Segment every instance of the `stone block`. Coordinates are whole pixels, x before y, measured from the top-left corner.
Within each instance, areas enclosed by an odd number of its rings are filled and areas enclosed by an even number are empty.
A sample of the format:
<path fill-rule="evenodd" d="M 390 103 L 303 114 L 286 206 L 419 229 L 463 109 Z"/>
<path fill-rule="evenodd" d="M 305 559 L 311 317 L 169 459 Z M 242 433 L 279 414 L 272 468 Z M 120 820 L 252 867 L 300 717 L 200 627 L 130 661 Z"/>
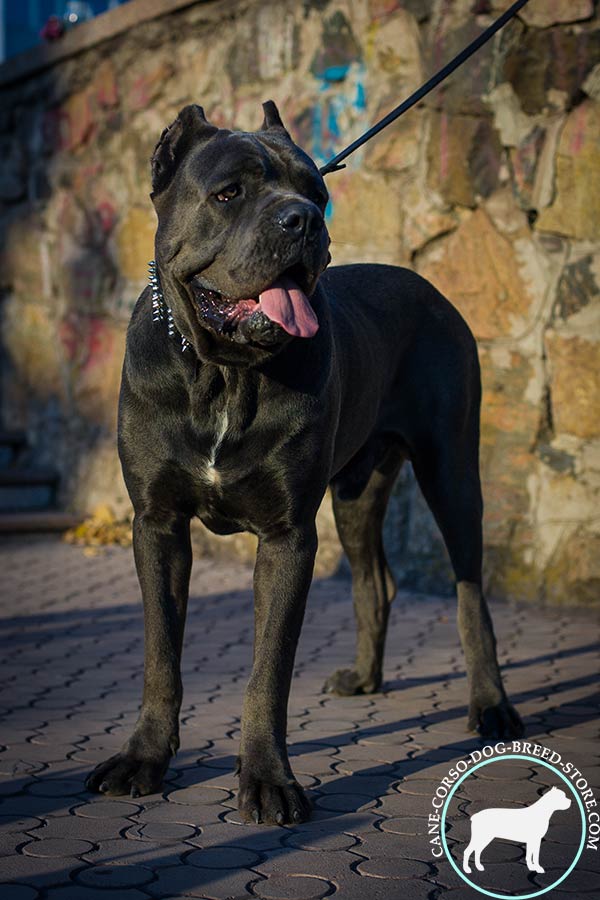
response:
<path fill-rule="evenodd" d="M 579 604 L 597 606 L 600 601 L 600 534 L 594 532 L 583 525 L 567 533 L 559 543 L 544 573 L 544 591 L 545 599 L 553 603 L 568 605 Z"/>
<path fill-rule="evenodd" d="M 136 65 L 124 79 L 123 98 L 124 105 L 134 111 L 145 109 L 162 93 L 168 80 L 173 74 L 173 66 L 171 62 L 159 54 L 152 54 L 140 65 Z"/>
<path fill-rule="evenodd" d="M 64 379 L 64 365 L 56 324 L 49 310 L 34 302 L 27 302 L 14 296 L 5 302 L 3 336 L 10 367 L 10 374 L 6 379 L 4 390 L 11 395 L 17 406 L 23 405 L 23 414 L 28 415 L 28 407 L 40 400 L 45 401 L 54 397 L 63 403 L 66 399 L 66 383 Z"/>
<path fill-rule="evenodd" d="M 375 76 L 371 81 L 382 78 L 388 79 L 393 82 L 395 91 L 395 100 L 390 107 L 397 105 L 402 95 L 407 95 L 419 86 L 423 79 L 423 70 L 419 31 L 413 16 L 407 11 L 397 10 L 394 15 L 375 22 L 369 30 L 365 46 L 365 56 L 369 71 Z M 374 83 L 371 89 L 377 89 Z"/>
<path fill-rule="evenodd" d="M 542 231 L 548 231 L 579 239 L 600 240 L 600 104 L 588 99 L 572 111 L 568 117 L 559 140 L 556 161 L 556 184 L 554 201 L 548 208 L 542 211 L 536 223 L 536 228 Z"/>
<path fill-rule="evenodd" d="M 402 189 L 403 212 L 402 235 L 402 243 L 407 257 L 412 258 L 414 253 L 420 250 L 436 237 L 450 232 L 456 228 L 459 223 L 459 219 L 456 213 L 440 209 L 434 198 L 417 180 L 410 179 Z"/>
<path fill-rule="evenodd" d="M 96 102 L 100 107 L 109 109 L 118 105 L 119 99 L 117 83 L 113 64 L 110 59 L 106 59 L 101 62 L 96 71 L 91 84 L 91 92 Z"/>
<path fill-rule="evenodd" d="M 502 154 L 502 148 L 498 135 L 489 119 L 449 115 L 444 111 L 433 114 L 428 149 L 429 185 L 442 195 L 448 203 L 474 207 L 478 197 L 488 197 L 497 186 Z"/>
<path fill-rule="evenodd" d="M 543 128 L 536 126 L 516 148 L 511 148 L 509 158 L 515 194 L 521 207 L 526 210 L 535 209 L 533 197 L 538 165 L 545 140 L 545 132 Z"/>
<path fill-rule="evenodd" d="M 58 127 L 57 140 L 59 149 L 67 151 L 74 151 L 86 144 L 91 138 L 96 128 L 96 124 L 91 101 L 91 95 L 88 89 L 71 94 L 57 112 Z"/>
<path fill-rule="evenodd" d="M 47 247 L 47 236 L 44 231 L 42 223 L 39 218 L 26 208 L 20 207 L 13 216 L 3 222 L 3 238 L 0 253 L 0 265 L 3 287 L 28 300 L 41 300 L 48 299 L 50 292 L 50 265 Z"/>
<path fill-rule="evenodd" d="M 582 21 L 592 17 L 594 10 L 593 0 L 532 0 L 520 11 L 519 15 L 527 25 L 539 28 L 545 28 L 555 24 Z"/>
<path fill-rule="evenodd" d="M 521 275 L 514 246 L 508 238 L 497 230 L 484 210 L 480 208 L 465 219 L 458 229 L 435 245 L 419 265 L 419 271 L 433 282 L 457 307 L 472 329 L 477 338 L 492 339 L 511 335 L 515 322 L 527 315 L 531 299 Z"/>
<path fill-rule="evenodd" d="M 587 254 L 580 258 L 570 263 L 564 268 L 557 286 L 554 310 L 555 316 L 565 319 L 578 312 L 589 304 L 600 295 L 600 257 Z"/>
<path fill-rule="evenodd" d="M 577 333 L 573 328 L 546 331 L 545 342 L 550 372 L 550 392 L 554 430 L 559 433 L 564 432 L 588 439 L 600 434 L 600 335 L 598 312 L 599 306 L 589 307 L 575 317 L 585 323 Z"/>
<path fill-rule="evenodd" d="M 71 313 L 60 321 L 59 336 L 63 354 L 67 361 L 73 401 L 78 414 L 91 424 L 103 426 L 111 435 L 116 430 L 117 402 L 125 344 L 125 327 L 102 317 Z"/>
<path fill-rule="evenodd" d="M 154 258 L 154 239 L 156 228 L 156 218 L 153 210 L 149 205 L 147 209 L 135 206 L 127 211 L 118 226 L 117 233 L 118 264 L 123 277 L 130 280 L 144 282 L 147 278 L 148 261 Z"/>
<path fill-rule="evenodd" d="M 525 31 L 519 40 L 511 43 L 504 60 L 503 69 L 503 78 L 511 84 L 525 113 L 534 115 L 553 109 L 571 108 L 587 75 L 599 61 L 600 47 L 600 31 L 577 32 L 561 28 L 549 28 L 544 30 L 532 29 Z"/>
<path fill-rule="evenodd" d="M 352 63 L 361 62 L 363 57 L 362 49 L 354 33 L 350 22 L 346 15 L 337 9 L 333 14 L 324 19 L 321 39 L 321 43 L 314 54 L 311 65 L 311 72 L 316 78 L 330 82 L 343 79 Z"/>
<path fill-rule="evenodd" d="M 481 438 L 480 463 L 484 500 L 484 528 L 487 543 L 499 546 L 510 544 L 515 525 L 528 511 L 530 502 L 527 484 L 528 475 L 535 469 L 536 461 L 532 452 L 540 422 L 540 408 L 528 398 L 532 394 L 541 394 L 541 382 L 536 390 L 531 388 L 536 376 L 530 360 L 519 352 L 507 350 L 500 354 L 493 349 L 479 348 L 482 374 Z"/>
<path fill-rule="evenodd" d="M 380 258 L 387 254 L 390 262 L 397 258 L 400 247 L 402 223 L 401 206 L 401 194 L 391 186 L 386 177 L 356 171 L 351 173 L 337 173 L 329 184 L 332 201 L 332 216 L 329 228 L 332 240 L 332 253 L 338 262 L 343 258 L 348 261 L 366 260 L 373 257 Z"/>
<path fill-rule="evenodd" d="M 419 159 L 422 145 L 422 134 L 423 124 L 417 111 L 415 115 L 403 117 L 389 129 L 378 135 L 368 144 L 365 153 L 365 162 L 368 169 L 373 171 L 396 172 L 408 169 L 416 165 Z M 381 104 L 375 117 L 376 121 L 386 115 L 395 105 L 394 99 L 390 97 L 387 101 Z"/>
<path fill-rule="evenodd" d="M 430 94 L 424 101 L 427 106 L 445 110 L 449 115 L 485 115 L 487 111 L 482 87 L 491 89 L 499 78 L 498 73 L 499 63 L 514 44 L 518 45 L 523 29 L 522 24 L 513 20 L 503 30 L 497 41 L 495 53 L 490 52 L 489 47 L 475 54 L 467 63 L 456 70 L 443 86 Z M 471 12 L 473 4 L 447 3 L 444 7 L 431 41 L 425 70 L 430 73 L 435 72 L 460 52 L 469 43 L 479 36 L 483 29 Z M 465 21 L 459 24 L 460 17 Z"/>

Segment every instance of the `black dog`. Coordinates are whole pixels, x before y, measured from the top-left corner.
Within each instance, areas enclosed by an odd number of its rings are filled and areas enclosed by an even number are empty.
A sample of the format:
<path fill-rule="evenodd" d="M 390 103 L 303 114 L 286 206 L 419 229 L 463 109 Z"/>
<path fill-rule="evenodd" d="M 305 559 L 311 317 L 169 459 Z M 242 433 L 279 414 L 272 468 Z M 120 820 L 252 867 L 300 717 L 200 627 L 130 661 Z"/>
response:
<path fill-rule="evenodd" d="M 332 486 L 337 527 L 352 569 L 359 642 L 355 668 L 336 672 L 326 686 L 344 695 L 377 691 L 381 683 L 384 640 L 394 584 L 384 556 L 381 533 L 387 501 L 402 461 L 408 457 L 444 537 L 458 582 L 458 620 L 470 684 L 469 725 L 492 737 L 520 735 L 522 723 L 506 697 L 498 667 L 491 619 L 481 591 L 482 505 L 478 467 L 480 379 L 475 341 L 461 316 L 430 284 L 409 270 L 381 265 L 342 266 L 326 272 L 329 240 L 323 217 L 329 194 L 312 160 L 291 141 L 272 102 L 267 102 L 262 130 L 254 134 L 221 130 L 208 123 L 200 106 L 187 106 L 163 133 L 152 158 L 153 198 L 158 217 L 155 288 L 140 295 L 129 329 L 120 400 L 119 450 L 134 510 L 134 553 L 145 609 L 145 673 L 142 708 L 134 732 L 120 753 L 98 766 L 88 779 L 88 788 L 108 794 L 146 794 L 159 789 L 170 758 L 178 748 L 178 720 L 182 691 L 179 667 L 191 565 L 190 518 L 197 515 L 216 534 L 251 531 L 259 538 L 255 572 L 255 643 L 253 668 L 245 696 L 239 764 L 239 806 L 247 819 L 281 824 L 306 819 L 309 805 L 291 770 L 286 749 L 286 710 L 294 659 L 317 547 L 315 516 L 328 484 Z"/>

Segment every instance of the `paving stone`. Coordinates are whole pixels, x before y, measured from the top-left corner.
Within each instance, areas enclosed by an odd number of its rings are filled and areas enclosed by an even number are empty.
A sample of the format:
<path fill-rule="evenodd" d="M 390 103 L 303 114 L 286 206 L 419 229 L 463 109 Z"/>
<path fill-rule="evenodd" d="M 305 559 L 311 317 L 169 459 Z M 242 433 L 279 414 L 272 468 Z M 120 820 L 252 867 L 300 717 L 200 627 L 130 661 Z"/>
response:
<path fill-rule="evenodd" d="M 11 815 L 15 818 L 30 817 L 43 817 L 55 815 L 64 815 L 68 814 L 75 798 L 48 798 L 23 795 L 4 799 L 0 805 L 0 815 Z"/>
<path fill-rule="evenodd" d="M 120 819 L 134 815 L 140 811 L 141 807 L 136 804 L 124 801 L 98 798 L 73 807 L 73 811 L 75 815 L 86 818 L 97 819 L 107 818 Z"/>
<path fill-rule="evenodd" d="M 48 900 L 106 900 L 110 895 L 104 890 L 81 886 L 82 885 L 75 885 L 50 889 L 45 896 Z M 118 900 L 147 900 L 148 895 L 140 890 L 119 888 L 118 896 Z"/>
<path fill-rule="evenodd" d="M 36 900 L 40 895 L 34 888 L 23 885 L 13 884 L 4 884 L 0 886 L 0 900 Z"/>
<path fill-rule="evenodd" d="M 196 836 L 198 832 L 194 826 L 172 822 L 162 822 L 150 822 L 139 825 L 132 826 L 127 833 L 128 837 L 134 838 L 144 841 L 160 843 L 172 843 L 187 840 Z"/>
<path fill-rule="evenodd" d="M 289 875 L 285 876 L 276 876 L 258 883 L 254 889 L 255 894 L 265 900 L 317 900 L 332 893 L 335 887 L 329 882 L 322 879 L 297 875 Z"/>
<path fill-rule="evenodd" d="M 37 887 L 51 886 L 69 881 L 69 868 L 65 869 L 63 865 L 55 859 L 39 858 L 23 855 L 15 855 L 0 859 L 0 876 L 3 882 L 15 882 L 22 883 Z"/>
<path fill-rule="evenodd" d="M 101 840 L 97 848 L 85 853 L 83 858 L 92 865 L 129 865 L 133 864 L 153 869 L 177 864 L 190 849 L 187 844 L 179 843 L 164 844 L 119 837 L 115 839 Z"/>
<path fill-rule="evenodd" d="M 358 873 L 352 873 L 352 876 L 343 879 L 338 883 L 336 893 L 334 894 L 335 900 L 389 900 L 430 900 L 433 896 L 434 884 L 422 878 L 418 879 L 393 879 L 362 876 Z M 472 895 L 468 898 L 460 898 L 460 900 L 474 900 Z"/>
<path fill-rule="evenodd" d="M 76 876 L 79 883 L 85 886 L 107 889 L 117 889 L 140 886 L 152 881 L 154 875 L 151 869 L 136 865 L 101 865 L 87 868 L 80 871 Z"/>
<path fill-rule="evenodd" d="M 45 779 L 30 784 L 27 788 L 28 793 L 35 796 L 48 797 L 56 797 L 61 798 L 75 796 L 84 792 L 85 789 L 83 781 L 52 779 Z"/>
<path fill-rule="evenodd" d="M 428 820 L 424 817 L 413 817 L 408 816 L 404 817 L 396 817 L 383 819 L 380 824 L 381 831 L 403 835 L 427 835 L 428 831 Z"/>
<path fill-rule="evenodd" d="M 45 837 L 39 840 L 33 840 L 28 843 L 22 848 L 24 853 L 29 856 L 45 858 L 78 857 L 93 849 L 93 844 L 83 840 Z"/>
<path fill-rule="evenodd" d="M 208 787 L 201 785 L 196 785 L 192 787 L 177 789 L 168 792 L 166 797 L 169 802 L 184 805 L 217 805 L 228 799 L 232 798 L 231 792 L 220 788 Z"/>
<path fill-rule="evenodd" d="M 349 835 L 330 828 L 326 829 L 315 827 L 309 831 L 296 834 L 292 833 L 285 841 L 285 846 L 305 850 L 321 852 L 324 851 L 347 850 L 358 845 L 358 839 L 353 835 Z"/>
<path fill-rule="evenodd" d="M 23 834 L 15 833 L 4 833 L 0 835 L 0 857 L 12 856 L 16 851 L 17 847 L 25 841 L 29 840 L 29 838 Z"/>
<path fill-rule="evenodd" d="M 29 831 L 38 828 L 43 825 L 43 820 L 31 816 L 23 818 L 18 818 L 8 815 L 0 815 L 0 834 L 9 833 L 16 833 Z"/>
<path fill-rule="evenodd" d="M 361 875 L 376 878 L 402 879 L 411 878 L 424 878 L 431 872 L 430 867 L 426 864 L 413 859 L 397 858 L 380 858 L 366 859 L 358 864 L 357 870 Z"/>
<path fill-rule="evenodd" d="M 248 896 L 247 886 L 260 881 L 260 877 L 257 873 L 247 869 L 231 870 L 202 869 L 184 864 L 176 867 L 160 869 L 154 882 L 145 885 L 145 891 L 151 895 L 162 898 L 166 895 L 181 895 L 206 898 L 213 900 L 229 900 L 235 898 Z"/>
<path fill-rule="evenodd" d="M 390 832 L 374 831 L 365 835 L 361 835 L 361 844 L 355 851 L 361 855 L 373 858 L 381 858 L 396 856 L 404 858 L 421 859 L 429 852 L 428 839 L 422 835 L 407 835 L 397 836 Z"/>
<path fill-rule="evenodd" d="M 336 811 L 349 812 L 369 809 L 375 806 L 376 800 L 366 794 L 336 793 L 332 792 L 317 798 L 315 802 L 317 807 L 329 811 Z"/>
<path fill-rule="evenodd" d="M 30 831 L 33 837 L 69 839 L 84 840 L 94 843 L 119 837 L 124 830 L 130 826 L 129 820 L 108 818 L 98 819 L 88 819 L 74 815 L 54 816 L 47 819 L 40 831 Z"/>
<path fill-rule="evenodd" d="M 205 849 L 194 851 L 186 858 L 186 864 L 207 869 L 228 869 L 249 868 L 255 866 L 260 860 L 260 856 L 250 850 L 233 846 L 213 846 Z"/>
<path fill-rule="evenodd" d="M 354 852 L 341 849 L 332 851 L 309 852 L 289 847 L 276 851 L 270 852 L 265 860 L 255 866 L 256 870 L 265 876 L 272 877 L 282 874 L 287 874 L 312 876 L 335 881 L 349 872 L 360 859 Z"/>

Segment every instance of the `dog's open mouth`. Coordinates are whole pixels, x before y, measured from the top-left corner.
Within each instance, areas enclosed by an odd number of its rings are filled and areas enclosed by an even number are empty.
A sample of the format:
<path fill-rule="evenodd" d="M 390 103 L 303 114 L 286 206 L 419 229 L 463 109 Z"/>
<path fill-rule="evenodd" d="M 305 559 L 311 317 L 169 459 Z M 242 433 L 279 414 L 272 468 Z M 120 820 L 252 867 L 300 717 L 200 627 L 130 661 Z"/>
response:
<path fill-rule="evenodd" d="M 257 339 L 260 343 L 261 334 L 269 344 L 275 338 L 277 329 L 272 326 L 278 326 L 291 336 L 307 338 L 314 336 L 319 327 L 317 317 L 305 292 L 294 277 L 292 269 L 285 272 L 254 298 L 233 300 L 203 286 L 200 275 L 193 278 L 191 284 L 192 292 L 202 321 L 218 333 L 239 340 Z"/>

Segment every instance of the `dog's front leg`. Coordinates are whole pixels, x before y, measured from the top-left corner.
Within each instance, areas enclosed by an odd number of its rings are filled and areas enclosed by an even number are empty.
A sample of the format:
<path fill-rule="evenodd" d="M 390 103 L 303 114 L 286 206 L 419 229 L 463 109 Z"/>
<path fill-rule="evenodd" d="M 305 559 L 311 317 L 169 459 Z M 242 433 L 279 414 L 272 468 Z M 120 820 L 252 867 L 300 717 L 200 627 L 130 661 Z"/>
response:
<path fill-rule="evenodd" d="M 308 527 L 291 529 L 277 536 L 262 537 L 259 541 L 254 580 L 255 610 L 255 631 L 253 668 L 244 700 L 240 754 L 238 765 L 240 779 L 239 808 L 246 820 L 276 824 L 297 823 L 308 818 L 310 807 L 290 768 L 286 746 L 287 706 L 295 654 L 313 569 L 317 543 L 316 529 L 313 521 Z"/>
<path fill-rule="evenodd" d="M 131 793 L 134 797 L 159 791 L 170 760 L 179 747 L 179 713 L 182 697 L 180 662 L 192 559 L 188 517 L 159 515 L 136 515 L 133 528 L 134 555 L 144 603 L 145 662 L 142 706 L 133 733 L 120 752 L 95 768 L 85 783 L 89 790 L 116 795 Z"/>

